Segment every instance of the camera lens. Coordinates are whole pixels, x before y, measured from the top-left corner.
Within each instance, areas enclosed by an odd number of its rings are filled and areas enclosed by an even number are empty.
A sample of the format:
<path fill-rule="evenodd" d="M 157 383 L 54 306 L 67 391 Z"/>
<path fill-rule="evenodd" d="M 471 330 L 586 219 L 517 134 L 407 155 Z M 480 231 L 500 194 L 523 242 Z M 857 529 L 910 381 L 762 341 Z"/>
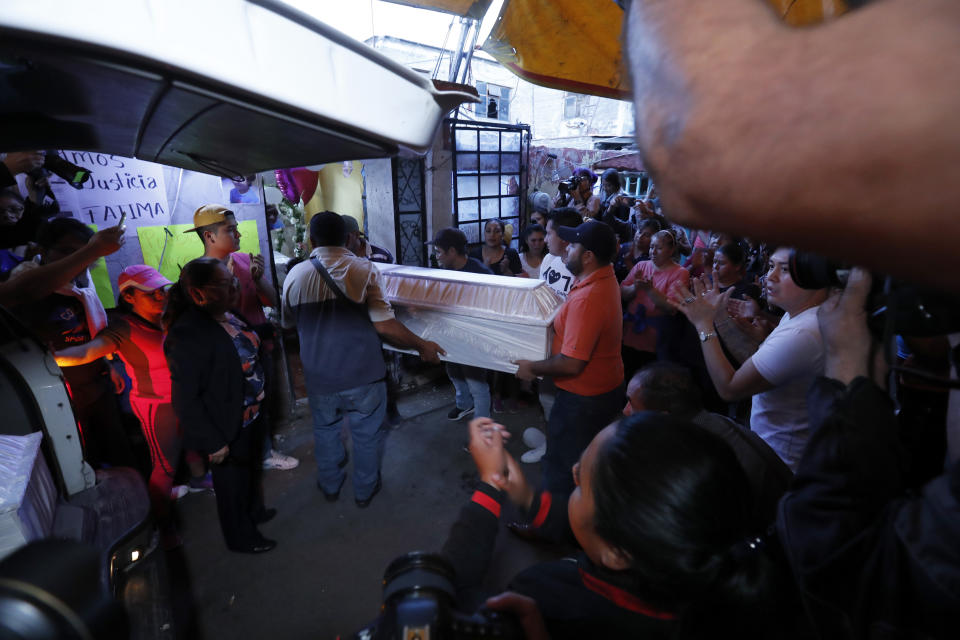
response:
<path fill-rule="evenodd" d="M 444 596 L 453 602 L 455 594 L 453 580 L 454 572 L 449 563 L 439 555 L 418 551 L 413 551 L 397 558 L 388 566 L 384 574 L 383 582 L 384 586 L 383 601 L 387 603 L 396 598 L 407 594 L 428 591 Z"/>

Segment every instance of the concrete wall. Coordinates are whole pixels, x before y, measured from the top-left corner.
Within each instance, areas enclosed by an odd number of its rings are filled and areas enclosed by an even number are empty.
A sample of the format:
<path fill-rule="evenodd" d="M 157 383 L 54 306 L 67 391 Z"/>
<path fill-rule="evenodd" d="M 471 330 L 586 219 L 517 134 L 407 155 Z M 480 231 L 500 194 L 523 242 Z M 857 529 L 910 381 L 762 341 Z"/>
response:
<path fill-rule="evenodd" d="M 394 214 L 394 202 L 392 168 L 392 162 L 390 158 L 359 161 L 363 163 L 366 221 L 366 232 L 370 242 L 375 245 L 389 250 L 395 258 L 398 254 L 396 244 L 396 234 Z"/>
<path fill-rule="evenodd" d="M 452 185 L 452 164 L 453 156 L 452 152 L 443 148 L 444 135 L 441 130 L 435 138 L 433 147 L 427 154 L 425 165 L 425 192 L 427 196 L 427 238 L 431 239 L 438 230 L 453 225 Z"/>

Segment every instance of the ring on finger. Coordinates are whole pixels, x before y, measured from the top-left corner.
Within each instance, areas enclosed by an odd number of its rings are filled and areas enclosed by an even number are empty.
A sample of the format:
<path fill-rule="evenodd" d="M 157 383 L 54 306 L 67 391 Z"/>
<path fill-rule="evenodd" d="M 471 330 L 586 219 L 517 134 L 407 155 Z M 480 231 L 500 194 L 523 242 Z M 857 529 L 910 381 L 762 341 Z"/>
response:
<path fill-rule="evenodd" d="M 685 299 L 684 298 L 684 303 L 687 304 L 689 304 L 695 301 L 695 298 L 691 296 Z"/>

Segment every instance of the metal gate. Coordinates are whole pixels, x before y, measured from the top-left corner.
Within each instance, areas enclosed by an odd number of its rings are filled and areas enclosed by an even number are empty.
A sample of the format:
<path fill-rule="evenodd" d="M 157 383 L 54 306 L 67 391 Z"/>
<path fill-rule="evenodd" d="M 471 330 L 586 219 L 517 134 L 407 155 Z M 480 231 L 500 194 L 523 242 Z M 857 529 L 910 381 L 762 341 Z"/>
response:
<path fill-rule="evenodd" d="M 516 249 L 521 223 L 526 220 L 526 200 L 530 126 L 473 122 L 462 120 L 448 120 L 446 124 L 451 127 L 453 154 L 453 206 L 454 224 L 466 234 L 469 243 L 477 244 L 483 241 L 483 226 L 487 220 L 499 218 L 506 224 L 512 224 L 514 230 L 512 245 Z"/>
<path fill-rule="evenodd" d="M 421 266 L 428 266 L 426 248 L 426 211 L 424 193 L 424 160 L 420 158 L 411 158 L 395 157 L 392 162 L 396 241 L 398 264 Z"/>

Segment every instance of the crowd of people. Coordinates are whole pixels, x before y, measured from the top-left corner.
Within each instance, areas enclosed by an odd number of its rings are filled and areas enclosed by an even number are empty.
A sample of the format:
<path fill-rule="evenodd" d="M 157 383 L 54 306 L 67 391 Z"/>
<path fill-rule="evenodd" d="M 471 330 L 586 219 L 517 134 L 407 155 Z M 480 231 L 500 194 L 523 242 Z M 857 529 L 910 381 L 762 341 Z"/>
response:
<path fill-rule="evenodd" d="M 571 471 L 578 486 L 567 499 L 531 488 L 501 443 L 510 434 L 487 419 L 471 423 L 471 449 L 483 482 L 453 528 L 445 550 L 464 589 L 475 587 L 489 559 L 503 502 L 518 504 L 541 535 L 571 531 L 582 550 L 575 561 L 538 565 L 517 575 L 507 593 L 487 601 L 487 607 L 517 612 L 528 638 L 597 637 L 954 637 L 959 620 L 960 463 L 945 454 L 944 427 L 956 431 L 955 396 L 949 418 L 940 400 L 957 384 L 957 325 L 942 324 L 936 336 L 899 336 L 885 361 L 874 351 L 880 335 L 868 327 L 868 311 L 886 320 L 885 351 L 900 320 L 895 309 L 876 305 L 869 272 L 854 267 L 842 287 L 803 289 L 794 278 L 795 252 L 786 246 L 691 234 L 669 227 L 680 256 L 714 251 L 713 263 L 694 255 L 686 279 L 651 297 L 649 280 L 623 295 L 638 295 L 680 326 L 666 330 L 656 319 L 656 361 L 640 369 L 628 383 L 630 416 L 598 431 Z M 915 240 L 949 264 L 947 234 L 923 241 L 923 229 L 953 227 L 957 172 L 941 159 L 957 150 L 956 91 L 943 83 L 944 69 L 957 69 L 957 3 L 849 2 L 858 11 L 820 27 L 789 32 L 763 4 L 632 1 L 628 6 L 624 38 L 635 102 L 638 145 L 665 198 L 648 198 L 654 212 L 668 202 L 670 218 L 695 228 L 711 226 L 819 247 L 834 256 L 955 293 L 958 288 L 932 260 L 911 261 Z M 572 344 L 549 362 L 520 364 L 525 374 L 542 374 L 574 353 Z M 586 216 L 597 218 L 585 191 L 573 198 Z M 712 399 L 727 405 L 725 414 L 701 408 Z M 646 330 L 636 308 L 624 320 Z M 640 238 L 628 252 L 640 257 L 646 241 Z M 938 71 L 921 73 L 930 58 L 938 60 Z M 621 270 L 625 279 L 642 261 Z M 885 41 L 883 57 L 871 44 Z"/>
<path fill-rule="evenodd" d="M 796 249 L 692 228 L 723 213 L 725 227 L 765 237 L 813 237 L 831 219 L 838 246 L 880 205 L 930 221 L 956 205 L 954 173 L 956 89 L 926 69 L 932 54 L 956 68 L 956 3 L 873 2 L 848 20 L 786 36 L 758 3 L 634 2 L 627 17 L 628 54 L 637 105 L 638 142 L 672 210 L 652 191 L 631 203 L 614 179 L 579 168 L 550 211 L 535 211 L 517 253 L 500 221 L 487 222 L 483 245 L 471 256 L 462 231 L 441 229 L 431 243 L 442 269 L 524 277 L 536 273 L 561 299 L 550 358 L 516 362 L 518 380 L 537 383 L 546 432 L 523 435 L 543 455 L 542 485 L 535 488 L 503 444 L 512 435 L 490 418 L 491 394 L 487 372 L 448 367 L 457 394 L 451 420 L 473 413 L 469 446 L 480 480 L 442 547 L 460 594 L 476 593 L 489 566 L 507 501 L 522 517 L 507 526 L 524 541 L 575 544 L 577 555 L 524 568 L 486 607 L 516 612 L 529 639 L 572 637 L 954 637 L 960 619 L 960 463 L 948 458 L 942 438 L 917 439 L 920 430 L 943 434 L 948 405 L 930 399 L 956 383 L 943 378 L 960 367 L 956 336 L 896 336 L 896 358 L 880 361 L 867 319 L 874 275 L 853 267 L 842 287 L 801 286 Z M 79 367 L 96 354 L 119 353 L 133 371 L 152 366 L 138 354 L 156 350 L 156 332 L 165 331 L 172 411 L 183 430 L 183 446 L 202 452 L 213 467 L 219 514 L 229 548 L 260 553 L 274 547 L 256 528 L 274 514 L 264 507 L 258 478 L 269 376 L 261 359 L 265 340 L 239 311 L 243 282 L 244 264 L 211 255 L 188 263 L 173 286 L 146 267 L 126 272 L 120 285 L 124 319 L 107 323 L 77 278 L 93 260 L 122 245 L 122 230 L 82 231 L 74 225 L 50 223 L 39 246 L 41 260 L 0 286 L 0 303 L 25 305 L 61 295 L 59 318 L 73 320 L 57 356 Z M 316 441 L 317 486 L 329 500 L 338 500 L 348 457 L 337 435 L 349 415 L 354 455 L 354 499 L 364 508 L 380 489 L 386 395 L 380 346 L 383 339 L 436 363 L 445 350 L 404 328 L 384 298 L 369 258 L 348 248 L 349 230 L 343 216 L 323 211 L 310 220 L 312 256 L 289 272 L 280 301 L 284 326 L 299 332 Z M 164 389 L 136 381 L 136 401 L 144 432 L 162 440 L 153 456 L 163 466 L 182 445 L 165 432 Z M 195 229 L 207 246 L 238 235 L 227 209 L 202 206 Z M 900 226 L 874 232 L 899 246 L 882 246 L 889 255 L 911 256 L 917 248 L 898 234 L 903 224 L 926 236 L 930 229 L 901 214 Z M 103 368 L 78 373 L 74 385 L 89 385 L 90 417 L 112 412 L 98 405 L 107 389 Z M 953 272 L 934 273 L 906 260 L 890 268 L 956 290 Z M 25 212 L 24 198 L 6 197 L 4 225 Z M 131 455 L 122 448 L 90 446 L 108 464 Z M 925 247 L 942 259 L 953 236 L 942 233 Z M 900 181 L 862 178 L 888 166 L 901 168 Z M 835 117 L 867 95 L 871 104 L 854 118 Z M 850 245 L 850 255 L 870 262 L 879 247 Z M 782 170 L 784 157 L 812 181 L 798 191 L 795 172 Z M 716 31 L 736 23 L 726 47 L 715 47 Z M 797 85 L 811 93 L 770 107 L 769 96 L 796 96 Z M 794 64 L 814 51 L 832 64 Z M 770 146 L 760 150 L 742 133 L 748 128 Z M 912 94 L 928 100 L 917 119 Z M 887 377 L 884 364 L 912 364 Z M 250 260 L 247 273 L 255 280 L 263 267 Z M 814 120 L 817 127 L 783 126 Z"/>
<path fill-rule="evenodd" d="M 866 598 L 830 592 L 843 605 L 803 604 L 804 588 L 818 569 L 804 553 L 815 548 L 826 575 L 849 585 L 858 568 L 830 562 L 826 541 L 843 538 L 821 530 L 832 507 L 819 502 L 853 482 L 865 496 L 889 489 L 873 503 L 836 509 L 847 526 L 863 526 L 885 502 L 945 473 L 947 441 L 895 433 L 921 421 L 942 436 L 946 427 L 946 410 L 897 420 L 881 391 L 862 382 L 851 407 L 843 407 L 845 384 L 825 385 L 848 366 L 862 375 L 869 361 L 863 309 L 869 289 L 867 272 L 855 269 L 845 293 L 795 281 L 792 271 L 805 255 L 794 249 L 718 233 L 698 232 L 669 224 L 655 201 L 640 198 L 618 216 L 623 232 L 603 220 L 617 200 L 609 198 L 591 212 L 585 189 L 578 197 L 583 207 L 560 207 L 537 215 L 545 222 L 548 254 L 541 262 L 540 277 L 564 300 L 554 321 L 553 356 L 542 361 L 517 361 L 517 377 L 540 385 L 546 430 L 526 429 L 522 438 L 531 448 L 520 461 L 543 460 L 540 487 L 534 488 L 503 444 L 511 435 L 484 412 L 470 422 L 471 450 L 482 482 L 452 529 L 444 549 L 464 594 L 475 593 L 491 560 L 504 501 L 521 517 L 506 526 L 517 537 L 535 544 L 571 543 L 581 549 L 575 565 L 562 560 L 525 569 L 510 582 L 511 593 L 487 601 L 487 607 L 512 609 L 551 637 L 702 634 L 717 626 L 751 637 L 806 637 L 848 624 L 844 615 L 893 616 L 902 627 L 924 629 L 941 638 L 951 596 L 924 582 L 915 593 L 935 592 L 935 616 L 919 605 L 916 619 L 881 611 Z M 856 453 L 812 449 L 817 437 L 836 446 L 854 447 L 862 432 L 844 432 L 850 420 L 871 401 L 870 418 L 883 425 L 882 443 L 863 447 L 874 452 L 899 438 L 909 452 L 887 452 L 869 461 L 854 462 Z M 929 341 L 900 335 L 901 359 L 912 358 L 911 343 L 921 359 L 949 357 L 947 339 Z M 931 558 L 895 571 L 923 582 L 945 567 Z M 865 561 L 874 570 L 891 568 L 867 555 L 872 543 L 862 539 L 842 562 Z M 928 532 L 909 546 L 943 552 L 943 540 Z M 903 474 L 890 486 L 875 475 L 888 462 Z M 941 496 L 934 511 L 955 505 L 955 498 Z M 870 590 L 889 602 L 890 584 Z M 891 553 L 904 541 L 891 539 L 883 549 Z M 904 526 L 903 515 L 878 527 Z M 797 585 L 796 570 L 814 571 Z M 856 419 L 857 429 L 869 429 L 866 419 Z M 917 398 L 909 387 L 899 398 Z M 577 170 L 587 184 L 591 171 Z M 526 228 L 540 230 L 540 219 Z"/>
<path fill-rule="evenodd" d="M 226 546 L 238 552 L 260 552 L 273 547 L 254 527 L 276 513 L 263 507 L 258 477 L 263 469 L 294 469 L 299 461 L 272 449 L 270 406 L 276 399 L 272 368 L 273 332 L 262 305 L 276 306 L 276 291 L 266 278 L 263 257 L 238 252 L 240 236 L 233 212 L 221 205 L 205 205 L 196 211 L 192 230 L 202 241 L 204 256 L 185 265 L 178 283 L 173 283 L 149 265 L 130 265 L 119 274 L 117 307 L 107 313 L 92 282 L 88 267 L 97 259 L 118 250 L 123 243 L 122 226 L 96 232 L 76 219 L 59 215 L 55 200 L 29 206 L 18 191 L 16 175 L 38 170 L 43 165 L 43 152 L 6 154 L 0 177 L 4 185 L 2 201 L 12 227 L 34 230 L 34 234 L 10 232 L 3 237 L 8 268 L 2 275 L 3 303 L 50 347 L 62 370 L 81 433 L 84 459 L 95 468 L 125 466 L 139 469 L 146 479 L 153 514 L 160 528 L 162 546 L 170 550 L 181 544 L 171 503 L 188 492 L 215 491 Z M 208 358 L 197 357 L 205 349 L 212 349 Z M 244 418 L 233 424 L 238 411 Z"/>

